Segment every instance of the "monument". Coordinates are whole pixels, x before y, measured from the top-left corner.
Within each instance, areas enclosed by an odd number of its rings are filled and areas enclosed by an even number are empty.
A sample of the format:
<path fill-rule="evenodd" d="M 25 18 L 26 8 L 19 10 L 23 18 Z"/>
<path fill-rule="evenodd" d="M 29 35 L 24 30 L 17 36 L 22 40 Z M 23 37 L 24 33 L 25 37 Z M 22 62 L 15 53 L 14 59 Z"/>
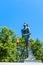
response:
<path fill-rule="evenodd" d="M 26 42 L 26 47 L 27 53 L 26 51 L 28 57 L 28 49 L 29 45 L 28 47 L 29 42 L 29 38 L 31 33 L 30 34 L 30 30 L 27 23 L 23 23 L 25 24 L 23 26 L 25 27 L 21 30 L 22 34 L 22 38 L 24 38 Z"/>
<path fill-rule="evenodd" d="M 29 42 L 30 34 L 31 36 L 30 30 L 27 23 L 23 23 L 25 24 L 23 26 L 25 27 L 21 30 L 22 32 L 22 38 L 24 38 L 26 42 L 26 48 L 27 52 L 26 52 L 28 56 L 27 59 L 24 60 L 24 62 L 30 62 L 28 61 L 33 62 L 42 62 L 40 60 L 36 60 L 36 59 L 32 53 L 31 48 L 29 46 L 30 40 Z"/>

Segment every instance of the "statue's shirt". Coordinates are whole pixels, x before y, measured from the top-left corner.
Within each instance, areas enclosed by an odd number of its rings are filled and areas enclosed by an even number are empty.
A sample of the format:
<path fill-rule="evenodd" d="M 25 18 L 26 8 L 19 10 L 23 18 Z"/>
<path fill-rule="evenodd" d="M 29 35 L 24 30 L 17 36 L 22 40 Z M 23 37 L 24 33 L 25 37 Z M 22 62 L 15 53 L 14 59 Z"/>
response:
<path fill-rule="evenodd" d="M 25 37 L 23 38 L 28 39 L 29 38 L 29 34 L 27 34 L 31 32 L 29 32 L 29 28 L 25 28 L 27 29 L 22 29 L 22 37 Z"/>
<path fill-rule="evenodd" d="M 25 34 L 31 33 L 30 32 L 28 28 L 26 29 L 22 29 L 22 33 Z"/>

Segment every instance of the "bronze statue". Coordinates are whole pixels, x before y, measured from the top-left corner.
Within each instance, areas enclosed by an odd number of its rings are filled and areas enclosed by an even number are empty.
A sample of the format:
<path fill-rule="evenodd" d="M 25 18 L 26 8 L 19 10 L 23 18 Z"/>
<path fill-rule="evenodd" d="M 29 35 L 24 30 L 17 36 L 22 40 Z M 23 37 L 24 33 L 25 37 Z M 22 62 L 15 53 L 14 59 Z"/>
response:
<path fill-rule="evenodd" d="M 25 27 L 21 30 L 22 34 L 22 38 L 24 38 L 26 42 L 26 48 L 27 52 L 26 52 L 28 56 L 28 49 L 29 45 L 28 47 L 29 42 L 29 38 L 31 33 L 30 34 L 30 30 L 27 23 L 23 23 L 25 24 L 23 26 Z"/>
<path fill-rule="evenodd" d="M 21 30 L 22 32 L 22 39 L 23 37 L 26 41 L 26 43 L 29 39 L 31 32 L 30 34 L 30 30 L 27 23 L 23 23 L 25 24 L 23 26 L 25 27 Z"/>

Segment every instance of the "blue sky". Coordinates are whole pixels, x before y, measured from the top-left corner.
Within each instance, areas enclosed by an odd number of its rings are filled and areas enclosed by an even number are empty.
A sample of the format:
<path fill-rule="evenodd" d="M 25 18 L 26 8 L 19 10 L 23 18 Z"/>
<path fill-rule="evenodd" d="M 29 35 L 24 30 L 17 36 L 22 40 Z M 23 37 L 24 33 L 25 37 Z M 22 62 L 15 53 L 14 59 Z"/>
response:
<path fill-rule="evenodd" d="M 31 38 L 35 39 L 38 38 L 42 40 L 43 40 L 43 0 L 0 0 L 0 27 L 5 26 L 6 26 L 11 29 L 15 31 L 15 33 L 19 36 L 21 36 L 21 30 L 23 27 L 23 23 L 26 22 L 27 22 L 30 28 L 31 32 Z"/>

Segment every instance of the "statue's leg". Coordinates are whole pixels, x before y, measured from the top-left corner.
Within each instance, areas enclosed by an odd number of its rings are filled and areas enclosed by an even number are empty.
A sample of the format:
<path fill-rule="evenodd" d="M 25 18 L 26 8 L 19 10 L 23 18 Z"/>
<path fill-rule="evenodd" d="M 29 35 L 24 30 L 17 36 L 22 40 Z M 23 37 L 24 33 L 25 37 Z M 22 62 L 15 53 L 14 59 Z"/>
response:
<path fill-rule="evenodd" d="M 26 42 L 26 54 L 28 58 L 28 39 Z"/>

